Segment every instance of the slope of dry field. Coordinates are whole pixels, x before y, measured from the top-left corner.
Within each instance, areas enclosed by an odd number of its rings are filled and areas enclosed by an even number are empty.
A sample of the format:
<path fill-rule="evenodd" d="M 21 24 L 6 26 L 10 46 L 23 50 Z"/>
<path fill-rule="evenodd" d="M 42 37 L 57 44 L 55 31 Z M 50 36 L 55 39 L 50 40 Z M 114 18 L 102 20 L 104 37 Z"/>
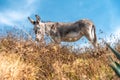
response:
<path fill-rule="evenodd" d="M 46 46 L 43 44 L 37 44 L 37 46 L 34 42 L 27 40 L 19 40 L 16 38 L 8 36 L 0 39 L 0 80 L 119 80 L 119 79 L 114 72 L 109 66 L 108 56 L 112 56 L 113 59 L 119 62 L 109 49 L 105 47 L 101 47 L 96 51 L 90 50 L 92 49 L 88 49 L 83 53 L 85 54 L 78 54 L 69 50 L 72 48 L 64 47 L 60 48 L 60 47 L 56 45 L 50 44 Z M 120 42 L 118 42 L 117 46 L 116 44 L 116 48 L 120 53 Z M 79 50 L 76 52 L 80 52 Z"/>

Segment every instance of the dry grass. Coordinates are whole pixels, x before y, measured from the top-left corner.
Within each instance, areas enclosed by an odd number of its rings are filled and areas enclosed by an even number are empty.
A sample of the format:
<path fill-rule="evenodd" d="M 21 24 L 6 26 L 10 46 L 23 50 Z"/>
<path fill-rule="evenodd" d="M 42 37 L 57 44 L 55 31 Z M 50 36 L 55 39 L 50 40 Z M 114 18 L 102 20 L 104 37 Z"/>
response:
<path fill-rule="evenodd" d="M 77 54 L 73 52 L 70 51 L 70 48 L 64 47 L 60 48 L 60 47 L 56 45 L 50 44 L 48 46 L 41 44 L 37 44 L 37 46 L 34 42 L 27 40 L 18 40 L 17 38 L 11 37 L 8 36 L 1 39 L 0 40 L 0 80 L 119 80 L 119 79 L 115 74 L 113 70 L 109 67 L 109 62 L 107 58 L 110 54 L 113 58 L 113 59 L 117 60 L 108 48 L 104 47 L 101 47 L 97 50 L 99 51 L 93 51 L 89 49 L 83 54 Z M 116 47 L 117 50 L 120 51 L 120 44 L 117 44 Z M 78 52 L 80 52 L 79 49 Z M 94 54 L 94 55 L 91 54 L 95 53 Z"/>

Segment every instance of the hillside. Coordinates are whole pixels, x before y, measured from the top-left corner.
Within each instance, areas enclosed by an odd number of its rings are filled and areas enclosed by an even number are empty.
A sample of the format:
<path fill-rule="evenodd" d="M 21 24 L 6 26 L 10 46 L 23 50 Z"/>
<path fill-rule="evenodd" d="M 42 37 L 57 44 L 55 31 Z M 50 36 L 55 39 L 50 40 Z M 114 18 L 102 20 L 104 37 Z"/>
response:
<path fill-rule="evenodd" d="M 28 40 L 17 39 L 17 38 L 12 36 L 8 36 L 0 39 L 0 80 L 119 80 L 114 71 L 109 67 L 109 63 L 108 56 L 112 56 L 113 59 L 119 62 L 109 49 L 105 46 L 103 47 L 99 47 L 97 51 L 92 50 L 88 48 L 86 50 L 84 53 L 80 54 L 80 51 L 74 52 L 70 51 L 71 49 L 71 47 L 67 47 L 65 46 L 61 48 L 58 46 L 50 43 L 49 45 L 40 44 L 40 43 L 36 45 L 36 43 L 32 41 Z M 116 43 L 116 48 L 120 53 L 120 43 L 119 41 L 117 45 Z"/>

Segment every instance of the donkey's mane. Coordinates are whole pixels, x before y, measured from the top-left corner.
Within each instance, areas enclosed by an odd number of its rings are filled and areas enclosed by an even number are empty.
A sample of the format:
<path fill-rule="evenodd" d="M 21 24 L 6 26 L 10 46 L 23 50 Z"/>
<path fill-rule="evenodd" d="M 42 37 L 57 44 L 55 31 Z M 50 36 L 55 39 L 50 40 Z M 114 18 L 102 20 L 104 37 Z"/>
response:
<path fill-rule="evenodd" d="M 44 23 L 51 22 L 55 22 L 53 21 L 42 21 L 44 20 L 40 21 Z"/>

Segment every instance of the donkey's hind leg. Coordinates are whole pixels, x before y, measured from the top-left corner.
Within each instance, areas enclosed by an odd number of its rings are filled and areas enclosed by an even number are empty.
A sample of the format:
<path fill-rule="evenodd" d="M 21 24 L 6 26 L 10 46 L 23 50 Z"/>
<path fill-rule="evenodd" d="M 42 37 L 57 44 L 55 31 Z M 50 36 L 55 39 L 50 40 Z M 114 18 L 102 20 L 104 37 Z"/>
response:
<path fill-rule="evenodd" d="M 85 35 L 87 39 L 91 42 L 95 49 L 97 46 L 96 36 L 94 35 L 95 33 L 96 32 L 92 29 L 90 29 L 86 31 Z"/>
<path fill-rule="evenodd" d="M 95 47 L 96 47 L 95 42 L 94 44 L 94 40 L 91 35 L 92 34 L 86 33 L 85 36 L 88 40 L 88 42 L 89 40 L 91 44 Z"/>

